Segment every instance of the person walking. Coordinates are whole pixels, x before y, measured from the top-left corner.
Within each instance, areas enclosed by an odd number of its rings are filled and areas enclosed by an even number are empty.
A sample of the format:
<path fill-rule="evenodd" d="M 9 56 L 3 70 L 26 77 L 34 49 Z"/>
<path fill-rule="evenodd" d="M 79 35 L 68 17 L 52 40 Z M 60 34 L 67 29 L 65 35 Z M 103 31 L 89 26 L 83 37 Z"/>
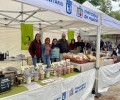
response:
<path fill-rule="evenodd" d="M 47 64 L 47 68 L 50 68 L 50 53 L 51 47 L 50 42 L 50 38 L 47 37 L 45 40 L 45 42 L 42 46 L 42 56 L 43 64 Z"/>
<path fill-rule="evenodd" d="M 57 43 L 57 39 L 55 37 L 52 42 L 51 49 L 50 57 L 51 59 L 51 63 L 54 62 L 55 62 L 59 61 L 60 53 L 60 49 L 58 44 Z"/>
<path fill-rule="evenodd" d="M 42 53 L 42 44 L 40 39 L 40 35 L 38 32 L 35 36 L 35 38 L 30 44 L 29 48 L 29 52 L 32 58 L 33 65 L 36 66 L 36 63 L 39 63 L 41 59 Z"/>

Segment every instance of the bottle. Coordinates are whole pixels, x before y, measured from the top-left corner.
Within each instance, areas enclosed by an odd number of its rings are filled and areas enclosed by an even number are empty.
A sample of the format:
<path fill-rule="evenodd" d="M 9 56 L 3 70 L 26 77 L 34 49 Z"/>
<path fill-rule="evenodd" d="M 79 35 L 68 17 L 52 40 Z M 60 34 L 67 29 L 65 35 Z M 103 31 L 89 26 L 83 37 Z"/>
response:
<path fill-rule="evenodd" d="M 9 59 L 9 51 L 6 51 L 6 59 Z"/>
<path fill-rule="evenodd" d="M 6 53 L 4 53 L 4 59 L 6 59 Z"/>

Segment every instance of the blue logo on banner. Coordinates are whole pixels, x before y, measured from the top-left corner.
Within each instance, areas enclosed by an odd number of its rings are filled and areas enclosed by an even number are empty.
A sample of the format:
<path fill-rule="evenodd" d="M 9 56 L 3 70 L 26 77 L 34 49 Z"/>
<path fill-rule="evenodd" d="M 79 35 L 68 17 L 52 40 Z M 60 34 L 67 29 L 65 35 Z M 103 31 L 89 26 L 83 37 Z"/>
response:
<path fill-rule="evenodd" d="M 67 100 L 67 94 L 68 93 L 64 92 L 62 94 L 62 100 Z"/>
<path fill-rule="evenodd" d="M 77 8 L 77 15 L 76 13 L 77 16 L 82 18 L 83 16 L 83 10 L 80 6 L 78 7 Z"/>
<path fill-rule="evenodd" d="M 72 12 L 72 1 L 68 0 L 66 0 L 66 12 L 69 14 L 73 13 Z"/>

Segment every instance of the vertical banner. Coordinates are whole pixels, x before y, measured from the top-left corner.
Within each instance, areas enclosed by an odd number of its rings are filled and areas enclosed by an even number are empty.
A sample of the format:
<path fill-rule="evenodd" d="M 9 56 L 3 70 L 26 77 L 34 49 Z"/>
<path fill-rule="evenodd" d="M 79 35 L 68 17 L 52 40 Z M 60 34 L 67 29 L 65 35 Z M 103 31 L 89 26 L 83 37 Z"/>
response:
<path fill-rule="evenodd" d="M 22 23 L 21 26 L 21 50 L 28 50 L 29 45 L 30 43 L 33 39 L 33 24 L 26 24 Z"/>
<path fill-rule="evenodd" d="M 70 44 L 72 38 L 73 40 L 74 38 L 74 31 L 70 30 L 68 30 L 68 41 Z"/>

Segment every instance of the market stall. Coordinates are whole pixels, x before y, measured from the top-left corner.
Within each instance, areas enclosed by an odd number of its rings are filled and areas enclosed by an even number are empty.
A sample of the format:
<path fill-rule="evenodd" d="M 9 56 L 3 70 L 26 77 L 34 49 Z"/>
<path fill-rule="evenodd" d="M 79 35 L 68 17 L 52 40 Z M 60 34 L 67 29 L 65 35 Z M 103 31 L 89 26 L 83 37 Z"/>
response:
<path fill-rule="evenodd" d="M 69 30 L 67 29 L 69 28 L 73 28 L 77 26 L 82 25 L 81 29 L 87 26 L 88 27 L 92 27 L 96 29 L 96 27 L 99 23 L 99 14 L 94 12 L 95 11 L 89 11 L 89 9 L 85 8 L 79 4 L 71 0 L 72 1 L 66 1 L 62 0 L 58 3 L 53 2 L 49 1 L 45 1 L 42 0 L 37 2 L 41 2 L 36 4 L 38 4 L 37 7 L 40 7 L 37 10 L 28 12 L 27 11 L 24 13 L 29 15 L 25 16 L 24 15 L 25 19 L 22 17 L 22 21 L 24 22 L 28 20 L 32 15 L 34 19 L 37 16 L 42 16 L 42 19 L 39 20 L 42 27 L 37 28 L 42 30 L 39 31 L 41 32 L 47 30 L 51 30 L 56 29 L 59 31 L 61 31 L 63 29 Z M 70 95 L 76 94 L 74 96 L 70 96 L 72 100 L 78 95 L 78 98 L 85 99 L 91 95 L 92 88 L 94 83 L 95 69 L 93 69 L 85 73 L 83 73 L 77 76 L 80 76 L 79 78 L 75 77 L 71 77 L 71 79 L 65 80 L 65 82 L 63 81 L 55 83 L 54 84 L 64 86 L 60 89 L 64 89 L 59 93 L 61 96 L 62 92 L 63 96 L 68 97 L 66 96 L 68 92 L 68 91 L 72 92 Z M 29 68 L 22 71 L 25 73 L 21 73 L 21 69 L 20 71 L 19 69 L 19 74 L 15 75 L 15 85 L 21 85 L 22 81 L 23 83 L 25 78 L 25 83 L 30 84 L 31 82 L 31 80 L 38 81 L 38 73 L 36 73 L 36 70 L 36 69 L 27 67 Z M 54 75 L 61 76 L 61 74 L 66 74 L 66 70 L 68 71 L 67 74 L 73 72 L 73 65 L 71 68 L 70 66 L 68 67 L 64 65 L 63 63 L 64 67 L 58 64 L 58 68 L 54 67 L 50 67 L 54 69 L 52 70 L 54 74 Z M 44 71 L 43 69 L 38 71 L 37 71 L 38 72 L 40 72 L 39 77 L 41 79 L 45 78 L 43 76 L 44 73 L 48 74 L 46 76 L 48 79 L 50 76 L 50 71 L 49 69 Z M 21 10 L 23 13 L 19 14 L 19 16 L 10 21 L 11 22 L 7 23 L 7 26 L 11 25 L 12 26 L 13 21 L 15 21 L 14 25 L 15 24 L 17 23 L 19 26 L 20 24 L 16 22 L 18 22 L 18 17 L 23 15 L 24 14 L 23 3 L 22 4 L 22 10 Z M 35 92 L 42 91 L 43 88 L 49 88 L 53 87 L 52 89 L 56 89 L 58 88 L 54 88 L 54 85 L 51 86 L 42 88 Z M 79 6 L 83 7 L 82 8 L 82 10 L 86 11 L 86 13 L 83 13 L 82 16 L 80 11 L 81 9 Z M 89 80 L 87 78 L 84 78 L 90 75 L 88 74 L 92 75 L 91 77 L 93 81 Z M 70 91 L 71 88 L 75 88 L 77 90 L 75 91 Z M 44 89 L 42 93 L 45 93 L 47 90 L 48 89 Z M 36 13 L 38 13 L 36 12 L 41 13 L 35 16 L 33 15 Z M 87 12 L 91 12 L 92 14 L 93 15 L 89 15 Z M 73 85 L 72 87 L 73 80 L 75 83 L 74 87 Z M 8 14 L 7 18 L 13 18 L 8 16 L 11 16 Z M 81 92 L 79 96 L 77 92 Z M 6 15 L 2 13 L 1 15 L 4 16 Z M 75 82 L 74 80 L 79 81 L 80 82 Z M 58 13 L 55 13 L 51 12 L 52 11 L 56 12 Z M 23 97 L 25 97 L 20 95 L 20 100 L 22 96 Z M 48 22 L 52 20 L 54 21 L 52 22 Z M 32 92 L 32 95 L 34 91 L 35 93 L 34 89 Z M 46 93 L 44 97 L 46 99 Z M 72 7 L 74 9 L 71 9 L 71 5 Z M 51 15 L 49 16 L 47 18 L 47 15 Z M 57 94 L 58 98 L 60 97 Z M 18 96 L 14 97 L 16 98 L 17 97 L 18 99 Z M 44 5 L 48 5 L 48 7 L 46 6 Z M 4 13 L 7 11 L 3 11 Z M 10 50 L 12 49 L 6 48 Z M 81 76 L 82 77 L 81 80 L 80 79 Z M 61 33 L 64 32 L 63 30 Z M 53 92 L 57 93 L 56 91 Z M 82 94 L 87 93 L 84 95 Z M 15 3 L 18 4 L 18 3 L 19 2 Z M 32 2 L 31 2 L 32 4 L 34 3 Z M 41 15 L 44 14 L 44 16 Z M 65 93 L 63 93 L 63 92 L 67 92 Z M 43 8 L 45 9 L 40 9 Z M 52 10 L 50 11 L 47 10 Z M 63 16 L 66 15 L 68 16 Z M 48 21 L 46 20 L 49 19 Z M 4 26 L 3 23 L 2 25 Z M 92 73 L 94 74 L 89 74 Z M 24 77 L 21 76 L 23 75 Z M 69 86 L 71 87 L 66 87 Z M 51 93 L 50 96 L 52 95 Z M 74 11 L 75 9 L 75 13 Z M 77 12 L 77 16 L 76 14 Z M 18 26 L 17 28 L 19 28 Z M 61 30 L 59 30 L 60 28 Z M 33 80 L 32 78 L 33 76 Z M 83 80 L 85 79 L 85 81 Z M 35 95 L 34 97 L 36 97 Z M 69 96 L 68 98 L 70 98 Z M 28 13 L 31 13 L 29 14 Z M 59 13 L 61 14 L 58 14 Z M 87 17 L 84 17 L 85 16 Z M 80 83 L 81 82 L 83 83 Z M 77 86 L 79 87 L 76 87 Z"/>
<path fill-rule="evenodd" d="M 97 54 L 96 67 L 96 73 L 97 71 L 96 78 L 96 87 L 95 91 L 96 89 L 96 94 L 99 92 L 100 92 L 99 89 L 99 83 L 103 82 L 104 81 L 106 85 L 107 81 L 106 79 L 106 81 L 104 80 L 105 76 L 104 78 L 100 78 L 100 77 L 105 75 L 101 75 L 105 73 L 101 73 L 101 69 L 105 69 L 104 68 L 104 67 L 101 67 L 100 66 L 99 60 L 98 60 L 100 56 L 100 41 L 101 35 L 105 33 L 105 34 L 120 34 L 120 21 L 117 20 L 107 15 L 101 11 L 99 10 L 90 3 L 87 1 L 83 4 L 83 5 L 91 9 L 94 9 L 95 11 L 100 13 L 101 23 L 100 21 L 100 26 L 98 28 L 100 34 L 97 35 L 97 44 L 98 42 L 97 47 L 97 52 L 96 50 Z M 105 68 L 109 69 L 110 70 L 112 66 L 115 66 L 113 65 L 109 65 L 105 67 Z M 120 80 L 116 80 L 118 81 L 114 81 L 114 83 L 110 84 L 108 82 L 107 86 L 108 88 L 111 84 L 112 85 Z M 101 95 L 99 94 L 98 95 L 95 95 L 99 97 Z M 118 69 L 116 70 L 119 70 L 119 67 L 117 67 Z M 105 29 L 105 32 L 104 31 Z"/>
<path fill-rule="evenodd" d="M 58 39 L 61 38 L 61 34 L 63 33 L 67 34 L 68 30 L 72 30 L 75 31 L 76 35 L 75 33 L 76 37 L 81 29 L 82 33 L 83 32 L 87 30 L 89 31 L 88 34 L 94 29 L 97 31 L 96 24 L 97 26 L 99 22 L 99 18 L 98 13 L 94 13 L 94 11 L 91 11 L 93 14 L 97 14 L 93 16 L 92 16 L 86 13 L 84 14 L 83 12 L 82 19 L 79 15 L 77 18 L 76 13 L 80 14 L 79 13 L 81 12 L 77 12 L 77 6 L 79 6 L 79 4 L 76 4 L 75 9 L 73 8 L 74 6 L 73 4 L 72 6 L 74 14 L 68 14 L 66 11 L 66 0 L 61 2 L 64 2 L 64 7 L 56 4 L 54 3 L 52 3 L 45 1 L 49 4 L 43 4 L 42 7 L 44 8 L 33 6 L 35 7 L 25 4 L 26 3 L 21 3 L 10 0 L 1 0 L 0 3 L 2 5 L 0 9 L 0 17 L 1 21 L 0 26 L 0 40 L 4 42 L 0 42 L 1 47 L 1 51 L 0 52 L 6 52 L 8 49 L 10 56 L 15 56 L 19 54 L 23 54 L 27 56 L 29 56 L 29 53 L 26 51 L 21 50 L 21 32 L 20 25 L 21 27 L 21 22 L 25 22 L 25 24 L 33 24 L 34 26 L 34 35 L 37 33 L 43 33 L 43 41 L 42 41 L 43 43 L 46 35 L 50 37 L 52 39 L 53 37 Z M 48 7 L 44 5 L 48 5 L 53 6 L 54 4 L 54 7 Z M 87 11 L 90 11 L 86 9 L 88 8 L 83 8 L 85 7 L 81 8 L 84 9 Z M 93 18 L 94 20 L 94 16 L 96 16 L 95 20 L 92 21 Z M 8 7 L 3 5 L 11 5 Z M 64 9 L 64 13 L 62 13 L 62 9 Z M 89 17 L 85 19 L 84 16 L 85 16 Z M 56 34 L 59 36 L 55 37 L 55 35 Z M 12 42 L 7 42 L 6 40 L 10 41 Z M 88 19 L 90 16 L 91 20 Z M 57 11 L 57 13 L 56 13 L 53 11 Z M 38 4 L 42 4 L 43 3 L 38 3 Z M 42 1 L 41 1 L 39 2 L 44 2 Z M 66 13 L 65 15 L 63 14 Z M 96 20 L 97 22 L 94 21 Z M 86 23 L 85 21 L 86 19 Z M 7 36 L 6 34 L 7 32 Z M 14 6 L 15 5 L 17 6 Z M 56 10 L 57 9 L 59 10 Z M 5 20 L 6 19 L 8 20 Z M 79 27 L 80 26 L 82 27 Z M 13 38 L 14 37 L 16 38 Z"/>
<path fill-rule="evenodd" d="M 36 2 L 34 2 L 31 0 L 16 0 L 22 2 L 22 12 L 18 17 L 23 15 L 23 3 L 26 3 L 40 8 L 34 11 L 29 14 L 27 15 L 29 16 L 23 16 L 26 18 L 23 20 L 22 18 L 22 22 L 23 21 L 27 21 L 32 15 L 34 19 L 35 18 L 39 16 L 42 16 L 42 20 L 40 17 L 39 19 L 41 27 L 40 27 L 36 29 L 40 29 L 41 34 L 43 34 L 43 31 L 57 29 L 58 31 L 65 32 L 60 30 L 64 29 L 68 30 L 68 29 L 77 27 L 82 26 L 81 29 L 85 28 L 87 29 L 91 28 L 93 30 L 97 31 L 98 35 L 96 33 L 97 37 L 97 52 L 96 65 L 95 67 L 95 63 L 91 62 L 90 65 L 91 66 L 92 64 L 92 68 L 96 67 L 97 69 L 99 66 L 99 54 L 100 54 L 99 50 L 101 29 L 101 25 L 99 13 L 94 12 L 93 10 L 89 10 L 88 8 L 81 5 L 71 0 L 66 1 L 64 0 L 60 0 L 59 3 L 57 3 L 53 1 L 45 0 L 47 1 L 40 0 L 36 0 Z M 83 80 L 86 79 L 86 81 L 90 81 L 90 84 L 87 86 L 90 87 L 89 93 L 85 94 L 87 97 L 92 90 L 92 87 L 94 82 L 95 81 L 88 80 L 87 75 L 89 76 L 92 75 L 95 76 L 95 74 L 92 74 L 91 75 L 91 71 L 94 73 L 94 69 L 88 68 L 88 69 L 92 69 L 88 71 L 86 71 L 87 69 L 82 67 L 80 67 L 81 71 L 85 71 L 87 72 L 85 72 L 80 74 L 81 77 L 86 76 L 80 80 L 78 78 L 74 77 L 74 79 L 79 81 L 78 83 L 80 86 L 77 87 L 78 90 L 77 91 L 78 93 L 81 89 L 82 91 L 80 97 L 77 98 L 80 99 L 86 100 L 82 92 L 85 92 L 85 90 L 82 90 L 86 87 L 82 83 L 82 87 L 79 82 L 81 81 L 85 81 Z M 25 93 L 27 94 L 21 94 L 19 95 L 20 99 L 27 98 L 31 97 L 32 99 L 31 94 L 35 93 L 33 96 L 37 98 L 37 97 L 41 96 L 38 94 L 37 96 L 38 91 L 40 94 L 42 90 L 42 93 L 47 92 L 46 88 L 50 89 L 48 88 L 54 89 L 52 88 L 51 87 L 55 87 L 52 85 L 50 85 L 50 87 L 44 87 L 41 89 L 37 89 L 37 91 L 27 92 Z M 65 95 L 67 90 L 68 92 L 70 88 L 74 88 L 74 86 L 69 88 L 65 88 L 65 86 L 69 86 L 68 82 L 71 84 L 73 81 L 74 80 L 70 81 L 71 79 L 70 80 L 66 80 L 65 83 L 62 80 L 59 84 L 59 82 L 53 85 L 57 86 L 55 85 L 64 86 L 61 88 L 60 86 L 59 89 L 64 89 L 58 93 L 59 95 L 58 97 L 58 95 L 54 98 L 59 97 L 56 99 L 60 98 L 61 94 Z M 29 79 L 25 82 L 31 83 L 30 77 L 31 79 L 31 74 L 29 72 L 24 75 Z M 81 61 L 81 59 L 78 59 L 77 63 L 78 62 L 80 66 L 83 65 L 85 68 L 85 64 L 80 64 L 84 62 L 85 61 Z M 17 20 L 17 17 L 15 19 L 6 24 L 9 26 L 12 22 L 12 21 L 16 20 L 16 22 L 20 21 L 21 20 Z M 10 99 L 14 100 L 18 95 L 11 97 Z M 58 68 L 57 72 L 61 72 L 61 68 Z M 46 94 L 43 95 L 44 99 L 46 100 Z M 21 80 L 24 78 L 19 78 L 18 81 L 21 82 Z M 33 15 L 39 12 L 39 14 L 35 16 Z M 37 75 L 37 73 L 32 73 L 33 75 Z M 38 79 L 38 77 L 33 77 L 36 79 Z M 87 67 L 89 63 L 86 63 Z M 44 71 L 41 71 L 41 73 L 44 73 Z M 52 22 L 50 22 L 50 20 L 54 21 Z M 59 76 L 62 74 L 57 74 Z M 18 24 L 16 26 L 21 24 L 16 23 Z M 47 7 L 44 5 L 48 5 Z M 27 11 L 24 13 L 28 13 Z M 59 63 L 58 66 L 59 67 L 60 67 Z M 49 76 L 49 72 L 47 75 Z M 53 91 L 56 93 L 58 92 Z M 50 97 L 52 94 L 51 92 Z M 56 13 L 53 13 L 54 11 Z M 90 61 L 92 61 L 91 58 Z M 113 62 L 111 61 L 110 61 L 111 63 Z M 57 88 L 53 88 L 55 89 L 57 89 Z M 71 97 L 74 98 L 74 97 L 75 96 Z M 97 28 L 98 25 L 98 30 Z M 103 64 L 104 65 L 107 63 Z M 55 74 L 56 76 L 56 73 L 54 73 Z M 53 12 L 51 12 L 52 10 Z M 51 17 L 52 19 L 50 19 Z M 91 83 L 92 81 L 93 83 Z M 6 99 L 8 100 L 8 98 Z M 73 100 L 72 98 L 71 100 Z M 90 100 L 89 98 L 88 100 Z M 48 11 L 49 10 L 51 11 Z M 90 13 L 92 14 L 89 14 Z M 48 16 L 49 15 L 51 16 Z M 64 16 L 65 15 L 67 16 Z M 79 28 L 78 29 L 79 31 Z M 53 68 L 54 70 L 54 67 Z M 65 69 L 64 70 L 65 72 Z"/>

